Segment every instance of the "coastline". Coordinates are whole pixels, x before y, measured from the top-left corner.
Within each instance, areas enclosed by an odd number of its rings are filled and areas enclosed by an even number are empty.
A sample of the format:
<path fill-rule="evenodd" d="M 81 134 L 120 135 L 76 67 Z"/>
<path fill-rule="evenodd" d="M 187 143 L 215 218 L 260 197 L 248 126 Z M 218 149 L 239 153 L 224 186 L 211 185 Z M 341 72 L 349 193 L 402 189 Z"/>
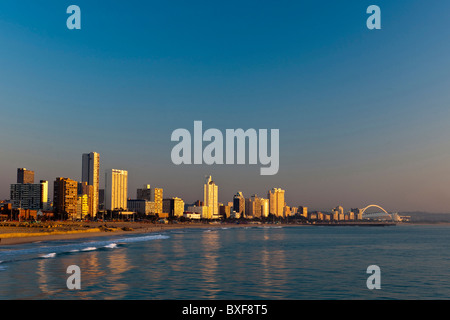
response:
<path fill-rule="evenodd" d="M 81 224 L 79 223 L 64 222 L 59 225 L 64 227 L 57 228 L 52 232 L 47 232 L 40 230 L 36 231 L 31 228 L 24 230 L 24 228 L 6 228 L 0 225 L 0 247 L 5 246 L 46 241 L 91 238 L 109 236 L 163 232 L 168 230 L 188 228 L 205 228 L 228 227 L 242 227 L 255 226 L 252 224 L 246 224 L 224 223 L 219 224 L 211 223 L 189 223 L 167 224 L 159 224 L 135 222 L 123 222 L 89 223 L 89 227 L 84 230 L 61 230 L 63 229 L 72 228 Z"/>

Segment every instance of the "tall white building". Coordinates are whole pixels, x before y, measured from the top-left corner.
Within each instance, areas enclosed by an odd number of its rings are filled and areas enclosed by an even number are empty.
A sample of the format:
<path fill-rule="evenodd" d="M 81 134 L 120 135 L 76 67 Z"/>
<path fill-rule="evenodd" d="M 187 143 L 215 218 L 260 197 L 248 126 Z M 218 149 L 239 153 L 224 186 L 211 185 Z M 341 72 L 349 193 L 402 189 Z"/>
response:
<path fill-rule="evenodd" d="M 105 186 L 105 206 L 107 210 L 127 210 L 127 199 L 128 189 L 127 185 L 128 181 L 128 171 L 116 169 L 112 169 L 107 172 L 106 177 Z"/>
<path fill-rule="evenodd" d="M 218 218 L 219 216 L 218 195 L 218 187 L 212 180 L 211 176 L 206 177 L 206 182 L 204 186 L 204 204 L 208 209 L 208 218 L 211 219 Z"/>
<path fill-rule="evenodd" d="M 82 182 L 86 182 L 88 185 L 92 185 L 94 187 L 92 203 L 93 216 L 96 216 L 98 210 L 99 204 L 99 187 L 100 161 L 100 157 L 99 153 L 95 152 L 89 152 L 91 153 L 86 153 L 82 155 Z"/>

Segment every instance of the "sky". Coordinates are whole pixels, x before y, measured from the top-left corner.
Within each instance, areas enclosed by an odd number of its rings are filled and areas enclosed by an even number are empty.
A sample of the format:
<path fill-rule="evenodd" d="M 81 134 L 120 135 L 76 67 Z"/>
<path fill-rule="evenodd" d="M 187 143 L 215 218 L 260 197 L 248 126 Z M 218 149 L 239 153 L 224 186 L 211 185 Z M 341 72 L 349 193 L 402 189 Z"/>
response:
<path fill-rule="evenodd" d="M 135 197 L 135 189 L 145 184 L 164 188 L 164 197 L 179 196 L 189 203 L 202 199 L 205 176 L 210 174 L 219 187 L 219 201 L 227 204 L 238 190 L 248 197 L 255 194 L 266 198 L 268 189 L 276 187 L 286 190 L 286 203 L 291 206 L 306 206 L 315 210 L 329 210 L 341 204 L 345 210 L 376 203 L 391 212 L 404 211 L 450 212 L 450 27 L 450 2 L 446 1 L 217 1 L 44 1 L 2 0 L 0 8 L 0 199 L 9 199 L 9 185 L 16 182 L 17 168 L 24 167 L 35 171 L 35 180 L 50 180 L 50 192 L 56 176 L 81 180 L 81 154 L 93 151 L 100 153 L 101 186 L 105 170 L 111 168 L 127 170 L 129 175 L 129 197 Z M 280 165 L 277 175 L 260 176 L 260 165 L 174 165 L 171 160 L 172 132 L 180 127 L 192 131 L 195 120 L 203 121 L 203 129 L 279 129 Z M 81 8 L 81 30 L 68 30 L 66 8 L 74 3 Z M 369 30 L 366 25 L 368 5 L 377 4 L 381 10 L 381 30 Z"/>

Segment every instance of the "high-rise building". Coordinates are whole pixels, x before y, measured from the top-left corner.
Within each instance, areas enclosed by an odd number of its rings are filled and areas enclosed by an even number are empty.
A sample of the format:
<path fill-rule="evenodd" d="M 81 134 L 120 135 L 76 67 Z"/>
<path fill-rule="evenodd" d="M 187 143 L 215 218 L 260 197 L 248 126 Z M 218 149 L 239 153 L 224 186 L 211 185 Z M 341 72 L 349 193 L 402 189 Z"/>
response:
<path fill-rule="evenodd" d="M 30 170 L 28 170 L 25 168 L 18 168 L 17 171 L 17 183 L 20 184 L 34 184 L 34 171 Z"/>
<path fill-rule="evenodd" d="M 204 186 L 204 204 L 208 209 L 208 218 L 210 219 L 214 219 L 219 218 L 218 196 L 218 187 L 212 180 L 211 176 L 206 177 L 206 182 Z"/>
<path fill-rule="evenodd" d="M 41 209 L 41 188 L 42 188 L 41 184 L 34 184 L 28 183 L 24 184 L 20 183 L 18 184 L 11 184 L 10 189 L 10 197 L 13 209 L 24 209 L 37 210 Z"/>
<path fill-rule="evenodd" d="M 261 217 L 261 198 L 257 197 L 256 193 L 249 199 L 245 199 L 245 215 L 248 217 Z"/>
<path fill-rule="evenodd" d="M 163 212 L 169 214 L 169 217 L 179 217 L 183 216 L 184 210 L 184 201 L 181 199 L 177 197 L 172 197 L 174 198 L 163 199 Z"/>
<path fill-rule="evenodd" d="M 107 175 L 105 183 L 106 185 L 105 202 L 105 206 L 107 210 L 127 211 L 128 177 L 128 173 L 126 170 L 112 169 L 106 173 Z"/>
<path fill-rule="evenodd" d="M 63 219 L 75 219 L 77 216 L 77 200 L 78 182 L 67 178 L 58 177 L 54 182 L 53 206 L 55 214 L 59 214 Z"/>
<path fill-rule="evenodd" d="M 280 188 L 274 188 L 270 190 L 269 190 L 268 194 L 269 204 L 269 213 L 274 215 L 277 216 L 283 216 L 284 212 L 285 200 L 285 191 Z"/>
<path fill-rule="evenodd" d="M 269 214 L 269 199 L 260 198 L 261 206 L 261 216 L 267 218 Z"/>
<path fill-rule="evenodd" d="M 233 210 L 238 213 L 240 214 L 244 214 L 245 212 L 245 199 L 242 192 L 240 190 L 233 198 Z"/>
<path fill-rule="evenodd" d="M 144 188 L 138 188 L 136 194 L 136 199 L 141 200 L 146 200 L 150 201 L 151 197 L 151 188 L 150 184 L 147 184 L 142 187 Z"/>
<path fill-rule="evenodd" d="M 155 214 L 162 214 L 163 212 L 163 189 L 161 188 L 151 188 L 151 192 L 150 201 L 153 202 L 154 202 L 155 210 Z M 167 213 L 169 212 L 165 212 L 163 213 Z"/>
<path fill-rule="evenodd" d="M 95 152 L 89 152 L 91 153 L 86 153 L 82 155 L 82 182 L 86 182 L 89 185 L 93 186 L 93 194 L 92 205 L 92 211 L 93 209 L 92 215 L 96 217 L 99 207 L 99 185 L 100 163 L 100 157 L 99 153 Z"/>
<path fill-rule="evenodd" d="M 89 198 L 87 194 L 78 194 L 77 197 L 77 213 L 76 218 L 79 219 L 85 219 L 89 212 L 89 207 L 88 200 Z"/>
<path fill-rule="evenodd" d="M 40 199 L 41 205 L 40 209 L 44 210 L 48 210 L 48 181 L 44 180 L 40 180 L 40 187 L 41 185 L 40 192 Z"/>
<path fill-rule="evenodd" d="M 94 217 L 97 212 L 95 209 L 94 205 L 94 186 L 92 185 L 88 185 L 87 182 L 82 182 L 78 183 L 78 196 L 86 195 L 87 197 L 87 214 L 88 214 L 92 217 Z M 84 217 L 85 216 L 81 217 L 84 218 Z"/>

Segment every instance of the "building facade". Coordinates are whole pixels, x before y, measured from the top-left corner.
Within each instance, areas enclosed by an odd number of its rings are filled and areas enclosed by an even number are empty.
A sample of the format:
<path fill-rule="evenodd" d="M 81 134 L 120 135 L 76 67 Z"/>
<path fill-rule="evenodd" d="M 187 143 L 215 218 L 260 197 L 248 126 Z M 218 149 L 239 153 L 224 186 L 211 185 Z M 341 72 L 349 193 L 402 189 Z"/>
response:
<path fill-rule="evenodd" d="M 284 216 L 285 198 L 285 191 L 280 188 L 274 188 L 270 190 L 269 190 L 268 194 L 269 204 L 269 213 L 274 215 L 277 216 Z"/>
<path fill-rule="evenodd" d="M 95 217 L 99 209 L 99 185 L 100 163 L 100 157 L 99 153 L 95 152 L 89 152 L 91 153 L 86 153 L 82 155 L 82 182 L 86 182 L 88 186 L 89 185 L 93 186 L 93 193 L 91 201 L 91 206 L 90 210 L 93 217 Z"/>
<path fill-rule="evenodd" d="M 107 172 L 105 184 L 106 182 L 105 206 L 107 210 L 116 211 L 127 211 L 128 180 L 128 173 L 126 170 L 112 169 Z"/>
<path fill-rule="evenodd" d="M 34 171 L 30 170 L 28 170 L 25 168 L 18 168 L 17 173 L 17 183 L 20 184 L 34 184 Z"/>
<path fill-rule="evenodd" d="M 214 219 L 219 218 L 218 195 L 218 186 L 212 180 L 211 176 L 206 177 L 206 182 L 204 185 L 204 204 L 208 209 L 208 219 Z"/>
<path fill-rule="evenodd" d="M 58 177 L 54 182 L 53 206 L 55 214 L 59 214 L 62 218 L 69 219 L 75 219 L 77 215 L 77 208 L 78 182 L 68 178 Z"/>

